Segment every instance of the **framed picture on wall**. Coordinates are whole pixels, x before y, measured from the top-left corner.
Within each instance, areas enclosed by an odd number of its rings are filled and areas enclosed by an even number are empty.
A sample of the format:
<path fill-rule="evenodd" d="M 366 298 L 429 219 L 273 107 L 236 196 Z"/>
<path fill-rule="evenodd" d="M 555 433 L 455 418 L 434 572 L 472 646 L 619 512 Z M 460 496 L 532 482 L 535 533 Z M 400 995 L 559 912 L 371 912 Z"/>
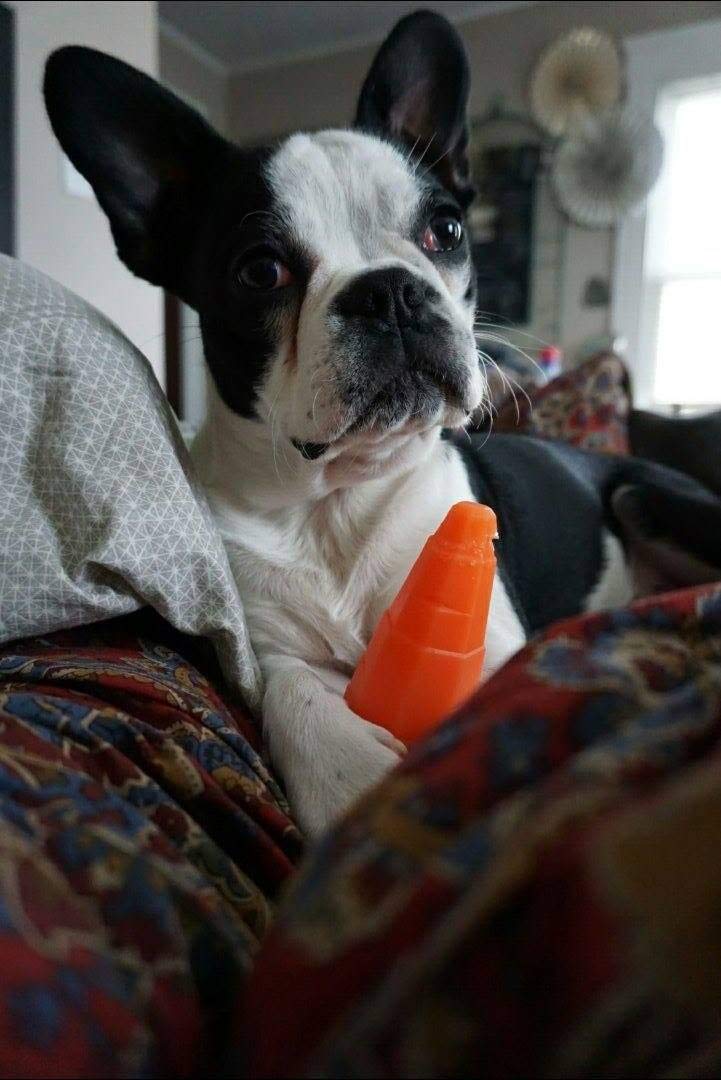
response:
<path fill-rule="evenodd" d="M 529 322 L 531 305 L 531 273 L 533 258 L 535 191 L 540 155 L 537 145 L 489 146 L 481 151 L 476 162 L 479 197 L 469 216 L 472 252 L 477 276 L 479 312 L 489 312 L 511 325 L 524 325 Z"/>
<path fill-rule="evenodd" d="M 0 252 L 14 255 L 14 109 L 13 105 L 14 89 L 14 14 L 7 5 L 0 3 Z"/>

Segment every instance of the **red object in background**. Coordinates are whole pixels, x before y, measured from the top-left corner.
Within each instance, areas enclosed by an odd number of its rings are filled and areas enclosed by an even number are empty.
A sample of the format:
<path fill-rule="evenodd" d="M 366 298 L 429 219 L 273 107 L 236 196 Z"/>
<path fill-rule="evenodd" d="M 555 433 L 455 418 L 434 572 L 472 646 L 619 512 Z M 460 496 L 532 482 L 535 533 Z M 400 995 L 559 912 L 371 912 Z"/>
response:
<path fill-rule="evenodd" d="M 561 350 L 556 346 L 546 346 L 539 352 L 539 362 L 548 379 L 554 378 L 559 375 L 562 369 L 563 355 Z"/>
<path fill-rule="evenodd" d="M 406 744 L 418 740 L 472 695 L 480 680 L 485 654 L 485 635 L 496 564 L 493 540 L 497 533 L 496 514 L 488 507 L 467 501 L 454 505 L 437 531 L 429 538 L 394 602 L 383 615 L 344 695 L 350 708 L 365 719 L 385 727 Z"/>

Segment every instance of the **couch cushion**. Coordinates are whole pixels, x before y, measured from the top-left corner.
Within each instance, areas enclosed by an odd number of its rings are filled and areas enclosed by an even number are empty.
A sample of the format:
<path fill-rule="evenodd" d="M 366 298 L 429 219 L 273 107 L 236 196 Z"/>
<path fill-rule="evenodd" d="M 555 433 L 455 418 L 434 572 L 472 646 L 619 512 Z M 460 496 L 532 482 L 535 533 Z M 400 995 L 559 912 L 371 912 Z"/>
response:
<path fill-rule="evenodd" d="M 721 498 L 721 409 L 703 414 L 686 417 L 669 416 L 642 410 L 632 410 L 629 416 L 629 439 L 632 453 L 680 470 L 699 480 Z"/>
<path fill-rule="evenodd" d="M 544 386 L 531 389 L 501 406 L 493 422 L 493 431 L 518 432 L 560 439 L 578 447 L 607 453 L 624 454 L 629 452 L 627 425 L 630 406 L 630 389 L 626 369 L 621 359 L 613 355 L 601 355 L 587 361 L 578 367 L 559 376 Z"/>

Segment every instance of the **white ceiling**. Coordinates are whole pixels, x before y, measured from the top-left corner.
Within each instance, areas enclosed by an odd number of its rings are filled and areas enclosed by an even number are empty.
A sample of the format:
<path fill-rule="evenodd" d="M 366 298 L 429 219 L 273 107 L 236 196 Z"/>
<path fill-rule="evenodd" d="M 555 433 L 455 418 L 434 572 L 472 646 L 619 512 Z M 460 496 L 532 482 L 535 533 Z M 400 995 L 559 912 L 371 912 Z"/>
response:
<path fill-rule="evenodd" d="M 227 70 L 244 71 L 273 66 L 289 60 L 326 54 L 346 48 L 380 41 L 398 19 L 414 10 L 431 7 L 456 22 L 527 4 L 513 0 L 493 2 L 438 2 L 424 3 L 387 0 L 272 0 L 253 2 L 249 0 L 213 0 L 206 2 L 191 0 L 159 0 L 161 28 L 172 35 L 184 37 L 188 45 L 202 51 L 217 65 Z"/>

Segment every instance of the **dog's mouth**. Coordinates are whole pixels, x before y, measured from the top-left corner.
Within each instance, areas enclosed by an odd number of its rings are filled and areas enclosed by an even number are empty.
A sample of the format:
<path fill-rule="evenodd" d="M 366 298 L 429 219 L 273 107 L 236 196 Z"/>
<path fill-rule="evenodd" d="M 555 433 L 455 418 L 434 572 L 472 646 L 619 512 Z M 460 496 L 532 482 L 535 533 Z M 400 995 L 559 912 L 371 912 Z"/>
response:
<path fill-rule="evenodd" d="M 323 443 L 311 442 L 304 442 L 293 438 L 291 441 L 293 445 L 300 453 L 303 458 L 308 461 L 316 461 L 326 452 L 331 444 L 328 442 Z"/>
<path fill-rule="evenodd" d="M 293 445 L 307 461 L 317 461 L 333 446 L 345 438 L 366 433 L 380 434 L 387 431 L 400 430 L 407 425 L 423 430 L 433 426 L 462 426 L 471 410 L 465 400 L 466 389 L 448 379 L 442 379 L 421 369 L 417 369 L 390 380 L 363 402 L 352 400 L 349 404 L 347 421 L 337 435 L 324 442 L 291 439 Z M 453 420 L 449 425 L 449 414 Z"/>
<path fill-rule="evenodd" d="M 349 429 L 349 433 L 397 426 L 407 421 L 427 420 L 440 413 L 444 404 L 460 405 L 460 396 L 455 390 L 441 386 L 440 381 L 421 369 L 390 379 L 367 402 L 362 404 Z"/>

